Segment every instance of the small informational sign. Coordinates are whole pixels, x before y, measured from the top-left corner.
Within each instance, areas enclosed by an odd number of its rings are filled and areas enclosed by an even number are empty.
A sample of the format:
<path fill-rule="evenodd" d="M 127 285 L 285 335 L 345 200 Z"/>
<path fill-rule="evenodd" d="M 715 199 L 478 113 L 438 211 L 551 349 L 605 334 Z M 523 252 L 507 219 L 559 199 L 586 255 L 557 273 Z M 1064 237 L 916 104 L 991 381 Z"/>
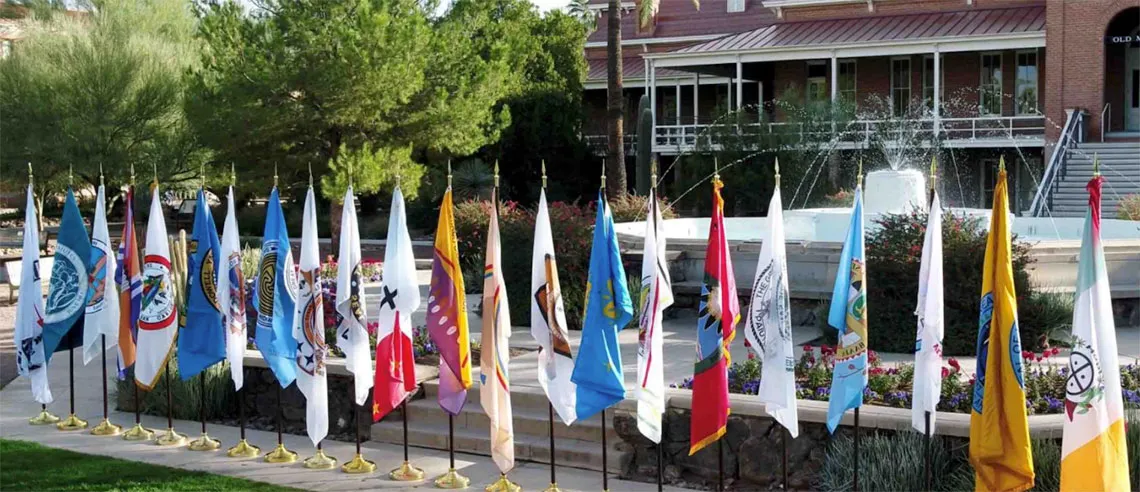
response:
<path fill-rule="evenodd" d="M 1106 44 L 1117 44 L 1140 45 L 1140 35 L 1118 35 L 1116 36 L 1106 36 L 1105 39 Z"/>

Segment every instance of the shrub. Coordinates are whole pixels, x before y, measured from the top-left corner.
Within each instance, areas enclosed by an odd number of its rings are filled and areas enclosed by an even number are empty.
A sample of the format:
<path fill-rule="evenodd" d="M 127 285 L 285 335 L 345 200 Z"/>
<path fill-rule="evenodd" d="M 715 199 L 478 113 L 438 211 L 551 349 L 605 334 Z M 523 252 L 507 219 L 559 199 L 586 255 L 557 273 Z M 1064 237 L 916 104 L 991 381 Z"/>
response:
<path fill-rule="evenodd" d="M 173 409 L 173 418 L 196 421 L 200 419 L 200 406 L 202 391 L 200 378 L 205 377 L 205 416 L 207 420 L 215 420 L 231 416 L 236 408 L 237 399 L 231 377 L 229 364 L 224 361 L 208 368 L 198 375 L 185 381 L 179 377 L 176 351 L 172 351 L 167 368 L 170 372 L 171 401 L 175 402 Z M 167 416 L 166 376 L 162 376 L 151 391 L 139 390 L 141 402 L 141 412 L 145 414 Z M 120 411 L 134 411 L 134 372 L 128 372 L 126 380 L 116 380 L 116 400 Z"/>
<path fill-rule="evenodd" d="M 853 204 L 854 198 L 854 194 L 852 191 L 845 189 L 839 189 L 836 193 L 823 196 L 823 197 L 815 201 L 813 207 L 830 208 L 850 208 Z"/>
<path fill-rule="evenodd" d="M 629 194 L 615 198 L 611 198 L 609 202 L 615 223 L 625 222 L 640 221 L 646 220 L 646 213 L 648 204 L 648 200 L 646 196 L 641 196 Z M 661 206 L 661 214 L 664 219 L 672 219 L 677 217 L 675 211 L 669 204 L 669 200 L 665 197 L 659 195 L 658 199 Z"/>
<path fill-rule="evenodd" d="M 1131 194 L 1122 198 L 1118 204 L 1117 213 L 1117 218 L 1125 220 L 1131 220 L 1140 221 L 1140 194 Z"/>
<path fill-rule="evenodd" d="M 870 347 L 878 351 L 907 353 L 913 351 L 916 321 L 913 314 L 917 297 L 917 281 L 927 218 L 926 213 L 914 211 L 908 214 L 888 214 L 876 220 L 880 228 L 870 233 L 867 239 L 867 263 Z M 945 302 L 945 335 L 943 347 L 945 355 L 974 355 L 976 348 L 978 305 L 983 272 L 987 233 L 978 219 L 964 218 L 948 213 L 943 218 L 943 258 Z M 1055 297 L 1035 292 L 1030 285 L 1028 267 L 1032 261 L 1028 244 L 1014 236 L 1012 241 L 1013 273 L 1018 305 L 1018 322 L 1023 346 L 1027 349 L 1036 350 L 1046 345 L 1051 332 L 1068 324 L 1072 317 L 1071 304 L 1058 303 Z"/>
<path fill-rule="evenodd" d="M 859 485 L 862 490 L 901 491 L 928 490 L 924 478 L 925 449 L 926 443 L 924 436 L 916 432 L 902 431 L 896 433 L 866 433 L 861 436 Z M 955 446 L 936 436 L 931 447 L 932 452 L 930 482 L 934 491 L 952 491 L 969 490 L 973 488 L 973 473 L 968 463 L 967 450 L 964 446 Z M 854 461 L 854 440 L 845 434 L 832 439 L 827 448 L 817 486 L 821 491 L 847 491 L 852 489 Z"/>
<path fill-rule="evenodd" d="M 584 304 L 583 295 L 587 276 L 594 215 L 593 207 L 553 201 L 549 208 L 555 251 L 558 263 L 559 277 L 569 327 L 580 327 Z M 500 240 L 502 248 L 503 272 L 510 303 L 512 325 L 529 325 L 530 307 L 530 282 L 535 212 L 521 207 L 516 202 L 504 202 L 499 209 Z M 455 215 L 461 265 L 463 269 L 466 287 L 469 295 L 480 295 L 482 291 L 487 228 L 491 207 L 489 202 L 468 201 L 457 204 Z"/>

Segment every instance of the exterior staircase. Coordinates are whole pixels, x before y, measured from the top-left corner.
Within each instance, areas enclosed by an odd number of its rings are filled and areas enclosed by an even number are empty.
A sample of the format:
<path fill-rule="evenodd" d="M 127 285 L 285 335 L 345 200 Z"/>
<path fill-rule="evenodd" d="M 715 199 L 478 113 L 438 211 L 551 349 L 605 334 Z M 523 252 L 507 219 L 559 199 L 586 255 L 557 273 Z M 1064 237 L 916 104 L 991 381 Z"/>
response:
<path fill-rule="evenodd" d="M 1067 149 L 1066 162 L 1053 191 L 1051 202 L 1051 215 L 1055 217 L 1084 217 L 1087 212 L 1088 195 L 1085 187 L 1094 173 L 1093 162 L 1094 156 L 1099 157 L 1101 174 L 1106 179 L 1102 200 L 1102 209 L 1104 218 L 1116 218 L 1118 204 L 1125 197 L 1132 194 L 1140 194 L 1140 141 L 1127 141 L 1096 143 L 1080 143 Z"/>
<path fill-rule="evenodd" d="M 516 460 L 543 463 L 550 463 L 550 445 L 548 400 L 540 387 L 515 385 L 511 389 Z M 601 422 L 600 415 L 566 427 L 555 414 L 554 432 L 555 442 L 555 459 L 557 465 L 600 471 L 602 467 Z M 448 450 L 448 414 L 438 406 L 438 379 L 423 382 L 423 398 L 408 401 L 408 443 L 412 446 L 443 450 Z M 455 451 L 483 455 L 490 455 L 490 423 L 479 402 L 478 382 L 468 392 L 467 401 L 462 411 L 454 420 Z M 621 441 L 612 425 L 614 412 L 636 411 L 636 403 L 627 399 L 606 411 L 608 420 L 606 428 L 608 470 L 612 473 L 620 473 L 624 453 L 618 450 Z M 372 425 L 371 440 L 401 445 L 403 437 L 401 414 L 396 410 L 382 421 Z"/>

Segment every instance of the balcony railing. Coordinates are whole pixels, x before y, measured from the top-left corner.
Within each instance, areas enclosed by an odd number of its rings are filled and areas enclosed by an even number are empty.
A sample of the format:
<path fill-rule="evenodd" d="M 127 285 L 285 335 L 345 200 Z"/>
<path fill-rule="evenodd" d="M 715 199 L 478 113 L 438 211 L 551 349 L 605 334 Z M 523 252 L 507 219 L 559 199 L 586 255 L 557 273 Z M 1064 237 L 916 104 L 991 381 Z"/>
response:
<path fill-rule="evenodd" d="M 690 151 L 699 148 L 717 149 L 721 147 L 720 139 L 738 139 L 746 141 L 751 137 L 760 137 L 766 134 L 784 136 L 785 142 L 827 146 L 834 145 L 839 148 L 865 148 L 872 145 L 901 146 L 931 146 L 941 139 L 941 145 L 948 147 L 1021 146 L 1043 146 L 1046 120 L 1043 116 L 1026 116 L 986 116 L 967 118 L 918 119 L 856 120 L 848 123 L 814 124 L 779 122 L 657 125 L 655 131 L 654 152 L 666 153 Z"/>

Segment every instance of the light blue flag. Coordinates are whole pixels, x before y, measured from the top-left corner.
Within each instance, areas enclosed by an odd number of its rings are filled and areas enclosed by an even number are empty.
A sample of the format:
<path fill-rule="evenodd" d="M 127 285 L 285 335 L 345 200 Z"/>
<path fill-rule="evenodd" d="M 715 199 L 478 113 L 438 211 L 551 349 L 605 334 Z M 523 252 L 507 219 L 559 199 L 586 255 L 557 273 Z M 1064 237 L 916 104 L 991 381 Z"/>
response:
<path fill-rule="evenodd" d="M 586 292 L 587 298 L 581 342 L 571 378 L 577 386 L 576 414 L 579 420 L 587 419 L 623 399 L 625 391 L 621 356 L 617 332 L 628 324 L 633 314 L 633 307 L 620 254 L 611 213 L 605 200 L 599 192 L 597 213 Z"/>
<path fill-rule="evenodd" d="M 216 290 L 220 244 L 212 214 L 206 203 L 204 189 L 198 192 L 192 238 L 189 248 L 187 283 L 188 291 L 187 311 L 185 325 L 180 331 L 178 339 L 178 356 L 179 372 L 182 379 L 187 380 L 225 357 L 226 349 L 221 314 L 218 308 Z"/>
<path fill-rule="evenodd" d="M 297 287 L 297 277 L 278 191 L 275 186 L 267 204 L 267 213 L 262 246 L 262 254 L 257 275 L 258 280 L 256 304 L 258 313 L 255 337 L 255 343 L 278 380 L 282 388 L 289 386 L 296 378 L 296 365 L 295 361 L 297 344 L 292 333 Z"/>
<path fill-rule="evenodd" d="M 83 338 L 83 317 L 89 298 L 92 294 L 89 290 L 89 267 L 91 243 L 72 190 L 68 189 L 62 217 L 43 321 L 43 343 L 47 361 L 57 351 L 81 346 Z"/>
<path fill-rule="evenodd" d="M 830 432 L 834 432 L 846 410 L 861 407 L 864 389 L 867 385 L 867 319 L 863 211 L 861 186 L 857 185 L 848 234 L 843 247 L 829 311 L 828 324 L 838 330 L 838 344 L 829 401 L 827 424 Z"/>

